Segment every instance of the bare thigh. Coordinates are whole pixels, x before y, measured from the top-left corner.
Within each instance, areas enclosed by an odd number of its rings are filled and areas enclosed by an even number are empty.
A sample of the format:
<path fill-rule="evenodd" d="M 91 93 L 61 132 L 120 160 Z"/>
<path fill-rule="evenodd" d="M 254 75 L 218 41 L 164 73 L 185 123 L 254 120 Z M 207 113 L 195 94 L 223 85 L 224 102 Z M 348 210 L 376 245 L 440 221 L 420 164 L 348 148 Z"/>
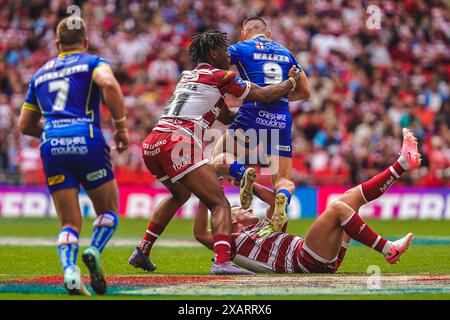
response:
<path fill-rule="evenodd" d="M 210 165 L 204 164 L 180 179 L 180 183 L 188 190 L 194 194 L 199 200 L 205 204 L 212 213 L 212 233 L 222 233 L 229 234 L 231 230 L 231 215 L 229 203 L 224 194 L 223 190 L 214 170 Z"/>
<path fill-rule="evenodd" d="M 105 212 L 110 211 L 115 212 L 113 213 L 118 213 L 118 205 L 119 201 L 118 196 L 118 189 L 115 178 L 103 184 L 98 187 L 93 189 L 87 190 L 87 193 L 91 200 L 94 206 L 97 216 Z"/>
<path fill-rule="evenodd" d="M 330 260 L 336 257 L 339 251 L 344 233 L 343 229 L 341 226 L 341 220 L 340 216 L 351 213 L 352 212 L 351 208 L 345 206 L 338 202 L 334 202 L 316 219 L 306 235 L 305 240 L 306 246 L 324 259 Z"/>

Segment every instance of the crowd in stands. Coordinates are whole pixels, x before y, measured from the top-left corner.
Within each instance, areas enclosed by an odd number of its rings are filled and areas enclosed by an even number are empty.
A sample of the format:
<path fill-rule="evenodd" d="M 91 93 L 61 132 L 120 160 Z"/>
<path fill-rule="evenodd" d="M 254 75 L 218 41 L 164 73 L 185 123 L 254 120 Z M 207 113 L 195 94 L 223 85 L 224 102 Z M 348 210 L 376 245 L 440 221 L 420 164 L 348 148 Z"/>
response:
<path fill-rule="evenodd" d="M 32 75 L 46 60 L 57 55 L 54 41 L 56 23 L 67 15 L 69 5 L 78 5 L 88 26 L 89 51 L 109 60 L 121 85 L 125 100 L 132 144 L 128 151 L 120 155 L 114 153 L 112 157 L 119 182 L 123 184 L 148 184 L 154 181 L 144 166 L 140 153 L 140 143 L 152 128 L 169 98 L 182 71 L 193 67 L 187 52 L 190 36 L 195 32 L 212 28 L 228 32 L 231 44 L 240 41 L 241 22 L 248 16 L 262 16 L 268 23 L 272 38 L 292 51 L 308 76 L 312 90 L 309 100 L 290 103 L 293 120 L 293 151 L 294 181 L 304 185 L 351 185 L 372 176 L 396 160 L 401 146 L 401 127 L 410 127 L 419 138 L 423 157 L 423 168 L 408 175 L 404 183 L 429 186 L 450 185 L 450 11 L 448 1 L 428 0 L 379 1 L 349 0 L 281 0 L 265 1 L 217 0 L 199 1 L 177 0 L 129 0 L 60 1 L 54 0 L 0 0 L 0 184 L 43 184 L 38 140 L 20 134 L 16 123 Z M 106 108 L 102 105 L 102 127 L 108 141 L 112 141 L 113 125 Z M 371 4 L 380 7 L 380 29 L 366 23 L 372 16 L 366 10 Z M 229 100 L 230 105 L 236 105 L 236 100 Z"/>

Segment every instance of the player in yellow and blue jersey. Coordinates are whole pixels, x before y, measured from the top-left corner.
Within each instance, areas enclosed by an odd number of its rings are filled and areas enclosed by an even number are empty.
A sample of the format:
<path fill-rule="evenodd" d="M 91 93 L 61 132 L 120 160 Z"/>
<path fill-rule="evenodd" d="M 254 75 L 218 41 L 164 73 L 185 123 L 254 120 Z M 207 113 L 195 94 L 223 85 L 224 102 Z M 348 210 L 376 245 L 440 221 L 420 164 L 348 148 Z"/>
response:
<path fill-rule="evenodd" d="M 236 143 L 243 145 L 247 150 L 254 148 L 250 138 L 254 132 L 256 135 L 258 148 L 263 148 L 265 154 L 269 156 L 273 167 L 277 167 L 277 171 L 270 174 L 276 198 L 276 205 L 272 220 L 272 226 L 275 231 L 281 230 L 286 220 L 286 208 L 295 189 L 295 184 L 291 181 L 292 165 L 292 144 L 291 133 L 292 119 L 289 109 L 289 102 L 309 98 L 310 90 L 307 78 L 301 67 L 291 52 L 282 45 L 271 39 L 266 22 L 261 17 L 253 17 L 245 20 L 243 24 L 242 36 L 244 40 L 228 48 L 231 61 L 238 70 L 242 79 L 253 82 L 262 87 L 280 83 L 288 78 L 288 71 L 292 65 L 296 66 L 302 73 L 299 81 L 289 94 L 271 103 L 244 101 L 227 133 L 219 141 L 215 148 L 213 164 L 216 170 L 222 174 L 232 176 L 236 181 L 240 181 L 241 193 L 241 204 L 244 209 L 250 208 L 252 196 L 252 186 L 256 176 L 256 171 L 252 168 L 237 160 L 237 150 Z M 226 143 L 226 139 L 234 139 L 235 143 Z M 234 150 L 229 150 L 232 145 Z"/>
<path fill-rule="evenodd" d="M 40 150 L 47 183 L 61 223 L 61 230 L 58 237 L 58 253 L 64 273 L 64 284 L 70 294 L 91 295 L 83 284 L 76 262 L 78 252 L 79 232 L 81 231 L 82 219 L 78 198 L 80 184 L 83 186 L 93 203 L 97 216 L 93 226 L 93 236 L 91 244 L 83 253 L 83 260 L 90 272 L 92 289 L 98 294 L 105 294 L 107 287 L 101 266 L 100 255 L 116 230 L 118 222 L 118 191 L 110 159 L 110 149 L 103 136 L 100 126 L 100 116 L 99 105 L 102 97 L 114 120 L 116 127 L 115 136 L 116 148 L 120 153 L 128 147 L 128 134 L 122 92 L 107 61 L 97 56 L 87 54 L 88 41 L 84 20 L 77 17 L 68 17 L 58 23 L 56 45 L 60 54 L 46 63 L 33 75 L 20 116 L 20 130 L 24 134 L 40 138 Z"/>

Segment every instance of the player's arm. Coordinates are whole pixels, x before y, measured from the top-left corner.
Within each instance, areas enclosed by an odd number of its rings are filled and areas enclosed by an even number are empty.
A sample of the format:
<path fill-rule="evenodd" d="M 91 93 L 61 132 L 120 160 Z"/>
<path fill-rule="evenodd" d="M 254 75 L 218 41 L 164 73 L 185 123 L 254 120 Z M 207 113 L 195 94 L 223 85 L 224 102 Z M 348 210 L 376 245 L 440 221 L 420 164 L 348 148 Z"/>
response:
<path fill-rule="evenodd" d="M 19 120 L 19 129 L 22 134 L 32 136 L 38 138 L 41 136 L 43 129 L 43 124 L 41 121 L 41 115 L 40 111 L 33 110 L 22 107 Z"/>
<path fill-rule="evenodd" d="M 125 112 L 124 101 L 120 86 L 111 69 L 108 65 L 102 65 L 94 69 L 93 74 L 93 80 L 101 90 L 105 104 L 112 115 L 116 130 L 114 137 L 116 144 L 116 149 L 121 152 L 127 149 L 129 141 L 126 117 Z"/>
<path fill-rule="evenodd" d="M 199 201 L 199 204 L 197 212 L 195 216 L 194 225 L 194 235 L 195 239 L 208 248 L 212 250 L 214 249 L 214 244 L 212 232 L 208 228 L 208 209 L 203 202 Z"/>
<path fill-rule="evenodd" d="M 289 101 L 293 101 L 302 100 L 309 98 L 311 94 L 311 90 L 310 87 L 309 82 L 305 73 L 303 72 L 302 72 L 296 86 L 295 90 L 289 93 L 288 97 Z"/>
<path fill-rule="evenodd" d="M 230 109 L 226 104 L 225 101 L 223 105 L 223 106 L 217 118 L 217 120 L 226 125 L 231 125 L 233 121 L 237 114 L 237 112 L 234 108 Z"/>
<path fill-rule="evenodd" d="M 41 108 L 39 107 L 34 85 L 34 76 L 28 87 L 27 95 L 21 109 L 19 120 L 19 129 L 21 133 L 25 135 L 29 135 L 40 139 L 43 129 L 43 124 L 41 121 L 42 114 L 41 112 Z"/>
<path fill-rule="evenodd" d="M 221 94 L 227 93 L 235 96 L 242 100 L 244 99 L 248 101 L 256 101 L 267 104 L 287 95 L 289 91 L 295 89 L 301 71 L 294 66 L 289 70 L 288 79 L 279 84 L 270 85 L 265 87 L 260 87 L 252 82 L 244 81 L 238 77 L 233 72 L 229 71 L 224 75 L 221 71 L 218 73 L 219 81 L 218 87 Z"/>
<path fill-rule="evenodd" d="M 290 91 L 295 89 L 299 80 L 300 74 L 301 71 L 294 66 L 292 66 L 288 74 L 288 79 L 284 81 L 279 84 L 270 85 L 265 87 L 261 87 L 251 82 L 251 88 L 248 94 L 245 99 L 248 101 L 257 101 L 266 104 L 270 103 L 279 99 L 287 95 Z"/>

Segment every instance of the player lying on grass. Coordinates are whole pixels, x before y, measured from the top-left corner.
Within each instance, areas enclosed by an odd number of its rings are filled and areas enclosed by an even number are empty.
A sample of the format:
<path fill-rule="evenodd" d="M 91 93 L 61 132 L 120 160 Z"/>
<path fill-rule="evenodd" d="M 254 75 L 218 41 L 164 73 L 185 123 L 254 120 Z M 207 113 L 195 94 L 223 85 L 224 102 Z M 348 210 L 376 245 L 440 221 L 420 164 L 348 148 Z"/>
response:
<path fill-rule="evenodd" d="M 256 177 L 255 168 L 247 167 L 248 161 L 239 155 L 237 144 L 254 150 L 258 147 L 266 159 L 270 159 L 271 167 L 278 169 L 271 172 L 271 180 L 274 191 L 274 195 L 277 199 L 274 213 L 272 217 L 272 224 L 277 231 L 281 229 L 286 221 L 286 210 L 296 185 L 291 181 L 292 169 L 292 140 L 291 136 L 292 118 L 289 109 L 289 101 L 303 100 L 310 96 L 310 89 L 306 74 L 302 71 L 296 88 L 287 95 L 270 103 L 253 102 L 245 99 L 230 127 L 215 146 L 212 163 L 216 171 L 223 175 L 228 175 L 240 182 L 240 194 L 241 206 L 245 209 L 250 208 L 252 197 L 252 185 Z M 270 33 L 266 23 L 261 17 L 252 17 L 245 20 L 242 27 L 242 41 L 229 47 L 231 63 L 236 66 L 242 78 L 255 83 L 263 87 L 274 83 L 278 83 L 287 78 L 289 68 L 293 65 L 302 70 L 294 56 L 287 48 L 270 38 Z M 257 146 L 246 139 L 245 133 L 248 129 L 256 134 Z M 223 162 L 223 152 L 233 156 L 227 162 Z"/>
<path fill-rule="evenodd" d="M 358 211 L 361 206 L 381 196 L 406 171 L 419 167 L 421 159 L 417 149 L 417 143 L 415 138 L 409 130 L 403 128 L 403 145 L 399 159 L 391 166 L 380 174 L 356 187 L 349 190 L 336 201 L 330 204 L 327 208 L 314 222 L 304 239 L 297 236 L 286 233 L 286 225 L 278 232 L 273 232 L 270 222 L 274 204 L 273 191 L 255 183 L 254 194 L 270 205 L 267 211 L 266 218 L 261 220 L 254 215 L 251 209 L 244 210 L 240 207 L 232 207 L 232 256 L 235 263 L 240 266 L 256 272 L 299 273 L 335 273 L 342 262 L 348 245 L 349 240 L 345 235 L 383 254 L 389 264 L 395 264 L 408 247 L 413 237 L 411 233 L 394 242 L 388 241 L 373 231 L 358 215 Z M 208 229 L 208 210 L 201 202 L 195 220 L 194 233 L 197 240 L 211 250 L 214 242 L 211 233 Z"/>
<path fill-rule="evenodd" d="M 91 244 L 83 253 L 83 260 L 90 272 L 92 289 L 98 294 L 104 294 L 108 288 L 101 268 L 100 255 L 115 232 L 118 222 L 118 191 L 110 159 L 110 149 L 103 136 L 100 126 L 100 115 L 99 104 L 102 97 L 114 120 L 116 128 L 114 138 L 118 152 L 124 151 L 128 145 L 128 134 L 122 93 L 109 65 L 103 58 L 85 53 L 88 46 L 85 22 L 80 18 L 69 17 L 58 23 L 56 45 L 59 52 L 58 57 L 51 59 L 35 73 L 30 83 L 28 93 L 21 111 L 19 125 L 22 133 L 41 139 L 40 151 L 48 187 L 55 205 L 61 225 L 61 230 L 58 237 L 58 253 L 64 273 L 64 284 L 70 294 L 91 295 L 83 284 L 76 262 L 79 247 L 78 242 L 82 224 L 82 217 L 78 197 L 80 183 L 84 187 L 94 206 L 97 217 L 93 226 L 93 236 Z M 45 122 L 40 121 L 41 117 L 45 117 Z"/>
<path fill-rule="evenodd" d="M 184 71 L 182 76 L 158 123 L 143 142 L 142 151 L 145 163 L 150 172 L 172 193 L 157 205 L 143 239 L 129 259 L 129 265 L 149 271 L 154 271 L 156 267 L 149 258 L 151 247 L 177 211 L 190 198 L 191 193 L 198 197 L 212 212 L 212 240 L 216 257 L 211 270 L 211 274 L 249 274 L 247 270 L 242 270 L 230 263 L 230 241 L 231 219 L 230 206 L 217 179 L 214 169 L 207 164 L 209 160 L 203 158 L 202 142 L 204 133 L 217 118 L 224 123 L 228 123 L 229 111 L 224 101 L 225 94 L 230 94 L 241 99 L 269 102 L 285 95 L 294 88 L 301 72 L 292 66 L 287 79 L 279 84 L 262 88 L 247 81 L 244 81 L 228 70 L 230 63 L 229 55 L 227 51 L 227 34 L 217 31 L 208 31 L 194 35 L 188 51 L 196 66 L 194 70 Z"/>

